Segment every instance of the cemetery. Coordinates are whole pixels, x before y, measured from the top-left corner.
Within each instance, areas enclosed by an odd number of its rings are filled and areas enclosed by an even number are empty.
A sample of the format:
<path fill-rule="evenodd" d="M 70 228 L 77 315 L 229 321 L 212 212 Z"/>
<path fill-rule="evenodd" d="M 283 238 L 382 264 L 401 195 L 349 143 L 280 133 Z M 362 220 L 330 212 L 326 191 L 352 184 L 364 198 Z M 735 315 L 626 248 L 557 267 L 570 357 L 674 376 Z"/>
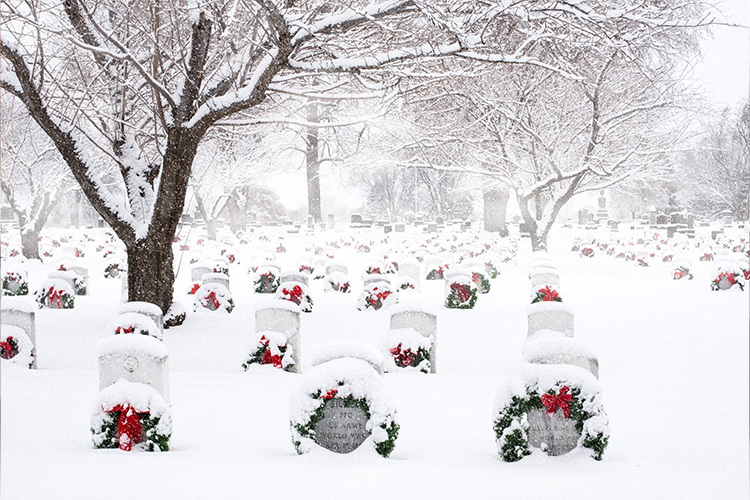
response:
<path fill-rule="evenodd" d="M 300 497 L 348 497 L 351 490 L 371 483 L 362 498 L 379 498 L 408 484 L 416 498 L 488 497 L 501 489 L 538 498 L 553 484 L 575 481 L 577 498 L 598 498 L 619 490 L 645 497 L 668 488 L 672 498 L 736 498 L 748 489 L 748 229 L 742 226 L 696 228 L 695 237 L 676 233 L 670 238 L 650 225 L 591 229 L 581 225 L 555 229 L 547 252 L 533 251 L 517 229 L 506 238 L 474 228 L 425 232 L 413 224 L 396 233 L 355 223 L 350 227 L 292 233 L 273 226 L 238 235 L 222 232 L 220 242 L 207 241 L 205 234 L 177 235 L 175 301 L 167 316 L 152 303 L 124 302 L 128 271 L 122 245 L 105 230 L 47 229 L 43 240 L 67 239 L 80 250 L 75 254 L 52 246 L 42 262 L 10 256 L 17 240 L 4 241 L 1 362 L 2 376 L 2 451 L 4 459 L 4 490 L 13 498 L 57 498 L 56 492 L 76 492 L 75 498 L 128 498 L 146 488 L 143 498 L 240 498 L 239 491 Z"/>

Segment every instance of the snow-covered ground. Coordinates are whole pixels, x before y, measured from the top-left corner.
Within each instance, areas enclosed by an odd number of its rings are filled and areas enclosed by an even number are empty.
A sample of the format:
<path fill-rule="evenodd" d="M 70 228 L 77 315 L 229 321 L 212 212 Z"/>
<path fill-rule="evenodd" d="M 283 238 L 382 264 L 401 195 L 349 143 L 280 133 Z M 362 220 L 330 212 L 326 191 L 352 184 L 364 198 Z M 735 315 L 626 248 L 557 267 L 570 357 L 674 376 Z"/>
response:
<path fill-rule="evenodd" d="M 169 349 L 173 432 L 167 454 L 93 449 L 88 425 L 99 389 L 97 346 L 120 303 L 120 281 L 103 279 L 104 259 L 89 246 L 84 261 L 91 273 L 90 295 L 76 298 L 75 310 L 38 310 L 37 315 L 38 370 L 15 369 L 3 362 L 0 458 L 2 465 L 0 496 L 3 500 L 101 499 L 390 498 L 396 496 L 439 499 L 470 498 L 747 499 L 750 494 L 748 315 L 749 292 L 712 292 L 708 286 L 716 263 L 693 260 L 694 281 L 672 280 L 673 265 L 655 260 L 646 268 L 601 254 L 588 260 L 569 250 L 575 231 L 557 228 L 552 236 L 550 253 L 561 274 L 561 296 L 575 313 L 575 335 L 598 350 L 605 408 L 610 420 L 611 438 L 602 462 L 571 455 L 549 457 L 537 453 L 516 463 L 504 463 L 498 456 L 492 426 L 492 403 L 499 387 L 518 371 L 526 330 L 530 258 L 529 239 L 521 239 L 516 263 L 504 265 L 489 294 L 480 296 L 475 310 L 450 310 L 443 307 L 443 282 L 422 280 L 422 299 L 437 311 L 439 374 L 385 374 L 385 385 L 397 407 L 401 429 L 393 454 L 386 460 L 365 447 L 345 456 L 319 449 L 299 457 L 292 446 L 289 424 L 289 397 L 301 376 L 265 366 L 244 372 L 241 366 L 253 346 L 255 295 L 246 271 L 253 251 L 243 248 L 239 263 L 231 267 L 231 287 L 236 307 L 232 313 L 192 313 L 192 298 L 184 294 L 189 287 L 189 265 L 184 259 L 175 292 L 188 311 L 186 325 L 165 331 L 164 341 Z M 320 280 L 311 283 L 315 311 L 302 317 L 302 356 L 312 348 L 328 341 L 346 340 L 378 345 L 387 332 L 389 312 L 358 312 L 355 306 L 365 263 L 378 257 L 346 247 L 336 251 L 336 259 L 349 264 L 354 293 L 346 295 L 324 293 Z M 281 262 L 292 263 L 312 236 L 283 234 L 289 252 L 278 255 Z M 30 288 L 33 292 L 57 259 L 30 268 Z M 322 233 L 319 241 L 332 241 L 347 233 Z"/>

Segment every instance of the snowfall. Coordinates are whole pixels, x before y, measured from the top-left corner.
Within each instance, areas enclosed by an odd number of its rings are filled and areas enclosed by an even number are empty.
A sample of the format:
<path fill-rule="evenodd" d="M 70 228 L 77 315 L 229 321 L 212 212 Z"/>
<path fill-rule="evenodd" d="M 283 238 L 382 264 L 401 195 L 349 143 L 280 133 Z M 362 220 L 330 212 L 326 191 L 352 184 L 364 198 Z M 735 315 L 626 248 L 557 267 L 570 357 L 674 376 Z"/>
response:
<path fill-rule="evenodd" d="M 358 312 L 356 306 L 365 267 L 391 250 L 404 250 L 403 239 L 427 241 L 427 233 L 384 234 L 382 229 L 349 229 L 290 234 L 280 227 L 247 232 L 248 245 L 230 241 L 238 259 L 229 268 L 234 311 L 193 311 L 189 260 L 196 255 L 198 232 L 179 235 L 191 250 L 176 249 L 175 299 L 189 312 L 184 325 L 163 331 L 169 358 L 169 392 L 173 427 L 169 452 L 126 451 L 93 447 L 90 424 L 99 392 L 98 344 L 121 305 L 121 281 L 104 277 L 105 258 L 95 247 L 106 238 L 104 229 L 47 229 L 45 241 L 67 235 L 77 242 L 87 232 L 84 257 L 76 259 L 90 270 L 89 295 L 76 297 L 74 310 L 36 309 L 38 369 L 30 371 L 3 361 L 0 456 L 2 467 L 0 496 L 3 500 L 327 498 L 390 498 L 401 495 L 419 499 L 497 498 L 658 499 L 747 499 L 750 495 L 748 290 L 711 291 L 710 285 L 717 262 L 698 261 L 711 239 L 711 227 L 699 227 L 695 240 L 686 240 L 694 280 L 673 280 L 674 265 L 656 256 L 646 268 L 599 251 L 590 259 L 570 250 L 575 237 L 599 242 L 653 240 L 654 230 L 621 226 L 621 230 L 554 227 L 548 251 L 560 274 L 560 295 L 575 316 L 575 336 L 597 352 L 603 403 L 609 419 L 610 440 L 601 462 L 575 452 L 551 458 L 540 451 L 511 464 L 499 457 L 493 429 L 493 404 L 499 389 L 519 373 L 527 326 L 532 252 L 528 238 L 511 235 L 518 247 L 515 259 L 500 266 L 500 275 L 471 311 L 445 308 L 443 281 L 421 280 L 421 293 L 401 298 L 426 304 L 437 313 L 437 373 L 385 373 L 383 386 L 397 410 L 400 430 L 392 455 L 385 459 L 365 444 L 350 454 L 337 454 L 319 447 L 301 456 L 296 453 L 290 433 L 290 398 L 310 370 L 304 355 L 337 340 L 379 345 L 390 328 L 388 310 Z M 283 243 L 288 251 L 275 256 L 282 268 L 293 268 L 308 247 L 338 241 L 340 248 L 325 248 L 349 268 L 352 294 L 324 293 L 322 280 L 310 281 L 314 312 L 301 314 L 302 374 L 288 373 L 268 365 L 241 368 L 255 344 L 254 307 L 269 297 L 254 293 L 248 268 L 256 255 Z M 55 254 L 42 262 L 26 262 L 31 294 L 61 260 Z M 372 241 L 372 252 L 362 253 L 343 241 Z M 447 228 L 430 240 L 440 246 L 454 240 Z M 747 239 L 747 229 L 725 228 L 726 236 Z M 482 233 L 455 233 L 456 242 L 469 241 Z M 32 295 L 20 299 L 36 307 Z"/>

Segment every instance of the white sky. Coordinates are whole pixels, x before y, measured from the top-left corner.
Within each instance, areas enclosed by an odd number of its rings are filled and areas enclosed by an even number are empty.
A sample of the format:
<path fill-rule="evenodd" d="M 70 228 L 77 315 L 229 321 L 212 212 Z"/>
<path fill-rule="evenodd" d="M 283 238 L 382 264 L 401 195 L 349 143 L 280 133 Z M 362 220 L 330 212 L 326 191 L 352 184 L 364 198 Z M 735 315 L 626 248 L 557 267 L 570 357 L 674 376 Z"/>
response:
<path fill-rule="evenodd" d="M 705 51 L 703 61 L 695 66 L 695 79 L 701 81 L 707 98 L 718 103 L 734 104 L 739 101 L 748 99 L 750 92 L 750 28 L 750 2 L 746 0 L 724 0 L 717 3 L 717 7 L 727 15 L 727 22 L 746 26 L 742 28 L 723 26 L 717 26 L 713 28 L 714 38 L 704 42 Z"/>

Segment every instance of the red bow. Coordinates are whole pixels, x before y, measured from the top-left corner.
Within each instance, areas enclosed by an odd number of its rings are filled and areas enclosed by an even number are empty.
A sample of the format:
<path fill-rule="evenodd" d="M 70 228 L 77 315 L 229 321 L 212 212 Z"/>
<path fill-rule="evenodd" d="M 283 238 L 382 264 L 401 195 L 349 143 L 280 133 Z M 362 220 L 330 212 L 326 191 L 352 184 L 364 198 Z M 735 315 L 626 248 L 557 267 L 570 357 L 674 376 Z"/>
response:
<path fill-rule="evenodd" d="M 542 295 L 542 301 L 554 301 L 559 298 L 559 294 L 556 290 L 552 290 L 549 286 L 547 286 L 543 289 L 538 290 Z"/>
<path fill-rule="evenodd" d="M 50 287 L 49 292 L 49 300 L 50 306 L 54 305 L 53 301 L 56 301 L 56 305 L 58 309 L 61 309 L 62 307 L 60 300 L 62 295 L 60 291 L 55 289 L 54 287 Z"/>
<path fill-rule="evenodd" d="M 409 349 L 403 350 L 401 349 L 402 343 L 399 343 L 397 347 L 389 349 L 391 353 L 394 357 L 396 364 L 402 367 L 406 367 L 411 366 L 416 358 L 415 354 Z"/>
<path fill-rule="evenodd" d="M 269 340 L 263 335 L 260 340 L 260 343 L 266 347 L 264 354 L 263 364 L 271 364 L 277 368 L 283 368 L 282 360 L 280 355 L 276 354 L 272 354 L 270 349 L 268 348 L 269 344 Z"/>
<path fill-rule="evenodd" d="M 674 273 L 674 279 L 680 279 L 684 277 L 685 276 L 685 272 L 681 269 L 677 269 Z"/>
<path fill-rule="evenodd" d="M 118 326 L 116 330 L 117 335 L 118 334 L 123 334 L 121 333 L 128 334 L 133 332 L 133 327 L 132 325 L 128 327 L 122 327 Z"/>
<path fill-rule="evenodd" d="M 209 309 L 213 311 L 217 310 L 220 306 L 220 304 L 216 297 L 216 293 L 215 291 L 211 291 L 205 298 L 208 303 L 209 307 Z M 210 300 L 212 302 L 208 302 Z"/>
<path fill-rule="evenodd" d="M 543 404 L 547 409 L 546 414 L 551 417 L 554 416 L 558 407 L 562 409 L 565 418 L 570 417 L 570 408 L 568 403 L 572 401 L 572 395 L 568 394 L 569 390 L 568 386 L 563 386 L 556 397 L 554 394 L 542 394 L 541 399 Z"/>
<path fill-rule="evenodd" d="M 470 294 L 468 286 L 457 283 L 453 283 L 450 287 L 451 290 L 456 290 L 458 297 L 460 302 L 465 302 L 470 299 Z"/>
<path fill-rule="evenodd" d="M 147 414 L 149 411 L 138 411 L 133 407 L 126 403 L 115 406 L 109 410 L 102 408 L 105 412 L 120 412 L 118 427 L 119 449 L 126 451 L 131 451 L 132 445 L 140 440 L 142 430 L 140 422 L 140 414 Z"/>
<path fill-rule="evenodd" d="M 322 399 L 331 399 L 336 396 L 337 392 L 337 390 L 335 389 L 330 389 L 326 394 L 321 396 Z"/>
<path fill-rule="evenodd" d="M 2 352 L 2 357 L 5 359 L 9 359 L 13 357 L 13 347 L 12 343 L 14 340 L 12 336 L 8 336 L 5 341 L 0 342 L 0 352 Z"/>
<path fill-rule="evenodd" d="M 295 285 L 291 290 L 284 288 L 282 290 L 283 294 L 290 296 L 288 300 L 293 302 L 298 305 L 302 302 L 302 295 L 303 293 L 301 288 L 299 285 Z"/>

